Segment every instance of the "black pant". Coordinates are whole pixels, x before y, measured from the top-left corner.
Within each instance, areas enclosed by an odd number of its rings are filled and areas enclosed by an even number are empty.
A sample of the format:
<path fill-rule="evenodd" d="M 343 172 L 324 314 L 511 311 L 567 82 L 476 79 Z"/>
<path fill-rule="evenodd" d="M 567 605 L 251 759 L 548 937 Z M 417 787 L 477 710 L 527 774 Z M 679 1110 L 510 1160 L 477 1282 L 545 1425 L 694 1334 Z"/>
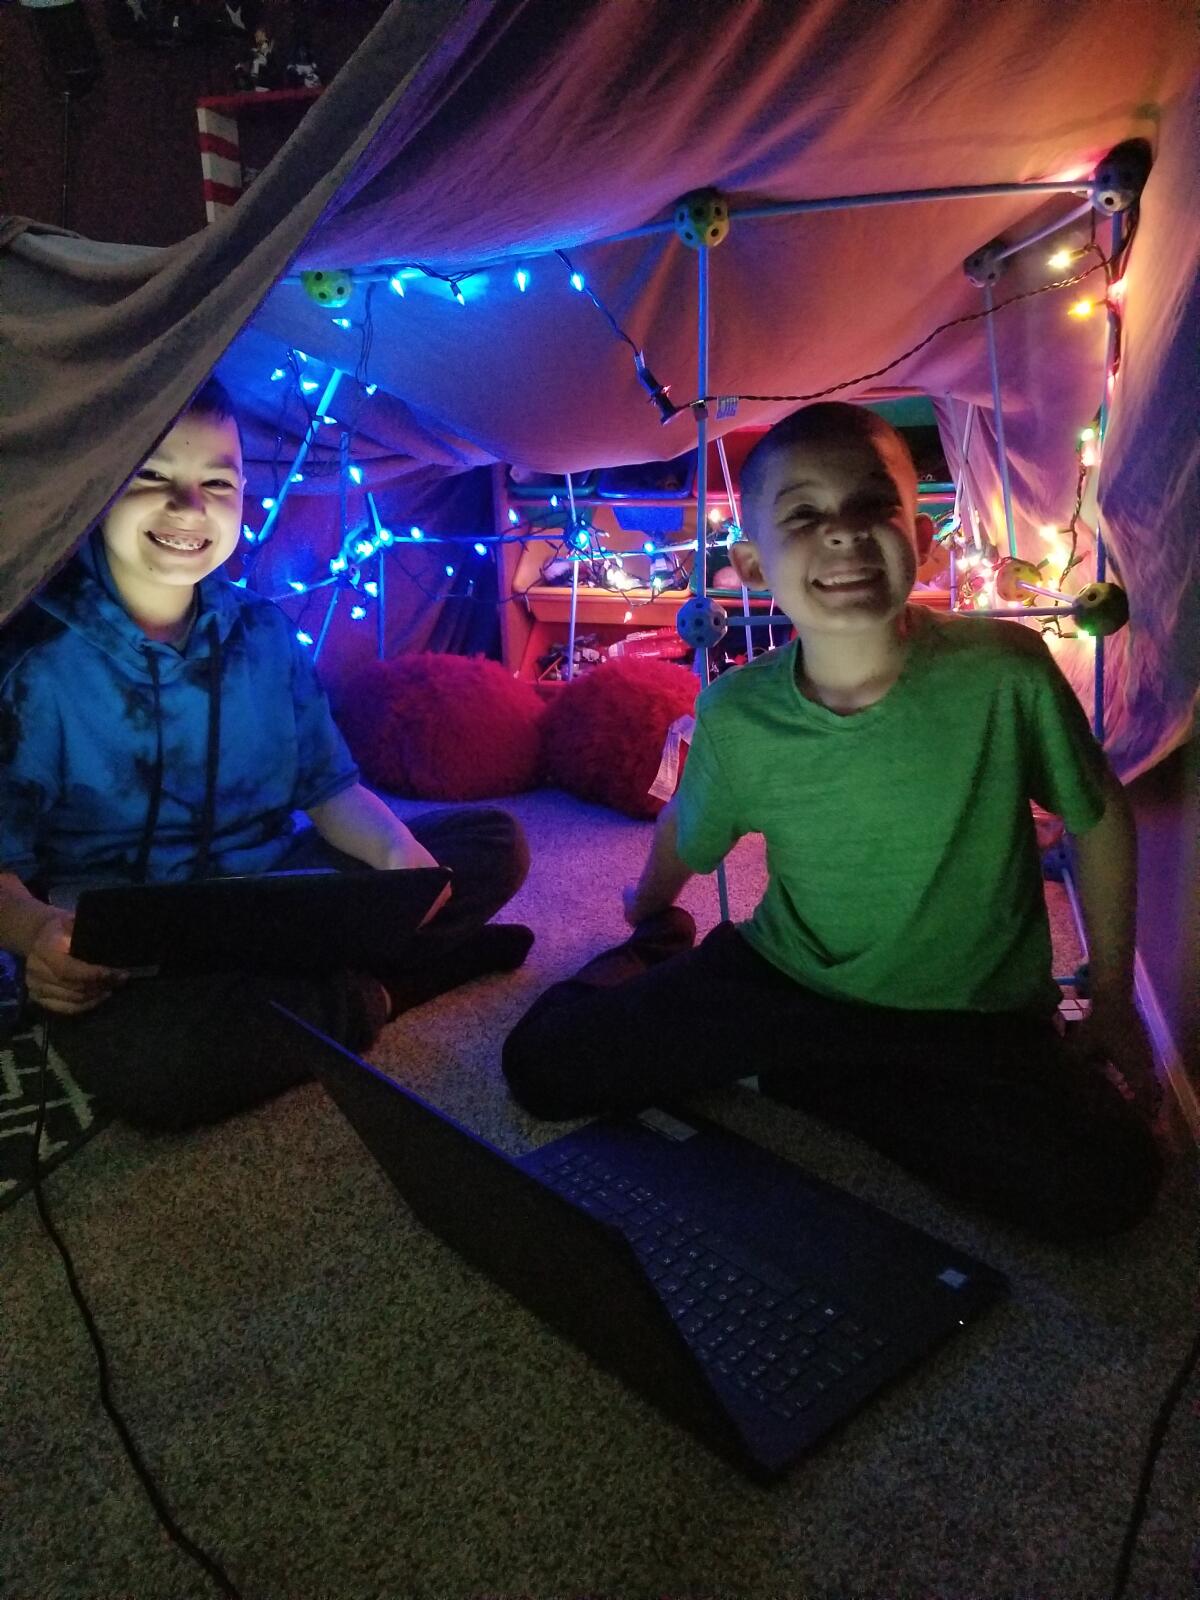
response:
<path fill-rule="evenodd" d="M 1054 1238 L 1100 1237 L 1130 1226 L 1148 1210 L 1161 1180 L 1161 1159 L 1151 1131 L 1100 1071 L 1073 1061 L 1051 1024 L 1011 1014 L 895 1010 L 826 999 L 800 986 L 761 957 L 728 922 L 714 929 L 699 947 L 647 969 L 621 946 L 543 994 L 507 1038 L 503 1067 L 515 1098 L 534 1115 L 557 1118 L 628 1109 L 757 1073 L 763 1091 L 859 1135 L 908 1169 L 959 1199 Z"/>
<path fill-rule="evenodd" d="M 105 1106 L 141 1126 L 174 1131 L 222 1118 L 265 1100 L 311 1076 L 299 1050 L 292 1054 L 269 1002 L 275 999 L 350 1049 L 365 1050 L 386 1018 L 386 1004 L 378 983 L 358 973 L 338 973 L 323 979 L 228 973 L 133 981 L 94 1010 L 74 1017 L 53 1015 L 50 1024 L 54 1046 L 84 1088 Z M 437 970 L 510 899 L 526 878 L 529 851 L 517 821 L 500 810 L 462 808 L 427 812 L 408 824 L 416 839 L 454 873 L 452 897 L 425 930 L 399 938 L 380 928 L 377 975 L 389 977 L 399 970 L 430 974 L 430 992 L 437 992 Z M 279 870 L 330 865 L 363 870 L 363 864 L 332 849 L 312 830 L 303 832 Z"/>

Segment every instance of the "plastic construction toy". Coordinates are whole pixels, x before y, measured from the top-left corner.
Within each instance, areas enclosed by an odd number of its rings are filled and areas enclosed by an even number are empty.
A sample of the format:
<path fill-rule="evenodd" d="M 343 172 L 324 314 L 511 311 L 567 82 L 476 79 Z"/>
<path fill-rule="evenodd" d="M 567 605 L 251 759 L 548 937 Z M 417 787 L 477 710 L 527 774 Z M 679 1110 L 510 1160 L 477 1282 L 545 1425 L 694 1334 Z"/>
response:
<path fill-rule="evenodd" d="M 998 598 L 1010 602 L 1020 601 L 1027 605 L 1034 604 L 1034 595 L 1041 592 L 1041 571 L 1034 563 L 1018 558 L 1005 558 L 999 562 L 995 577 L 995 592 Z"/>
<path fill-rule="evenodd" d="M 1078 629 L 1095 637 L 1103 637 L 1118 631 L 1129 619 L 1129 604 L 1126 592 L 1115 583 L 1097 582 L 1088 586 L 1075 597 L 1073 608 Z"/>
<path fill-rule="evenodd" d="M 704 596 L 697 595 L 685 602 L 679 609 L 676 619 L 676 629 L 681 639 L 692 648 L 712 648 L 722 640 L 728 631 L 728 618 L 725 609 L 716 601 Z"/>
<path fill-rule="evenodd" d="M 300 276 L 305 293 L 315 302 L 323 307 L 337 309 L 346 305 L 352 296 L 354 280 L 351 271 L 343 269 L 316 269 L 302 272 Z"/>
<path fill-rule="evenodd" d="M 1041 585 L 1039 568 L 1019 558 L 1005 558 L 996 567 L 995 590 L 997 598 L 1010 603 L 1019 601 L 1029 609 L 1015 615 L 1058 617 L 1070 617 L 1079 631 L 1095 638 L 1101 638 L 1115 633 L 1128 622 L 1130 613 L 1127 594 L 1118 584 L 1102 581 L 1094 582 L 1073 596 Z M 1036 606 L 1035 597 L 1043 597 L 1057 603 L 1052 607 Z M 984 611 L 983 615 L 1002 616 L 1015 614 L 1000 610 Z"/>
<path fill-rule="evenodd" d="M 675 205 L 674 222 L 678 238 L 691 249 L 700 250 L 711 248 L 721 243 L 728 235 L 730 224 L 728 203 L 716 189 L 700 189 L 684 195 Z"/>

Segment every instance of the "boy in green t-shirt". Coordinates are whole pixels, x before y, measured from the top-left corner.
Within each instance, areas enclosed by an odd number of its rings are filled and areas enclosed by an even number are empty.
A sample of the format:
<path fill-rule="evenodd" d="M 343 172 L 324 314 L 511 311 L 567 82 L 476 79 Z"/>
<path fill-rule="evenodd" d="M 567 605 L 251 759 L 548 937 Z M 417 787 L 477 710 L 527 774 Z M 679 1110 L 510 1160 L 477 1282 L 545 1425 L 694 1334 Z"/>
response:
<path fill-rule="evenodd" d="M 796 628 L 796 641 L 720 678 L 699 697 L 696 729 L 678 793 L 660 815 L 646 866 L 624 897 L 633 936 L 542 996 L 505 1042 L 504 1069 L 515 1097 L 533 1113 L 554 1118 L 629 1107 L 756 1073 L 764 1091 L 854 1131 L 944 1190 L 1052 1237 L 1100 1236 L 1133 1224 L 1151 1205 L 1162 1170 L 1151 1127 L 1159 1098 L 1149 1048 L 1132 999 L 1135 850 L 1130 810 L 1044 640 L 1020 624 L 934 614 L 906 603 L 932 527 L 917 511 L 916 471 L 901 435 L 874 412 L 836 402 L 809 407 L 775 425 L 745 461 L 741 511 L 750 536 L 730 553 L 744 583 L 769 588 Z M 1056 1026 L 1057 1000 L 1031 799 L 1062 816 L 1075 838 L 1076 873 L 1090 949 L 1091 1012 L 1069 1047 Z M 749 922 L 720 925 L 693 951 L 694 923 L 674 901 L 693 872 L 711 872 L 744 833 L 765 837 L 769 886 Z"/>

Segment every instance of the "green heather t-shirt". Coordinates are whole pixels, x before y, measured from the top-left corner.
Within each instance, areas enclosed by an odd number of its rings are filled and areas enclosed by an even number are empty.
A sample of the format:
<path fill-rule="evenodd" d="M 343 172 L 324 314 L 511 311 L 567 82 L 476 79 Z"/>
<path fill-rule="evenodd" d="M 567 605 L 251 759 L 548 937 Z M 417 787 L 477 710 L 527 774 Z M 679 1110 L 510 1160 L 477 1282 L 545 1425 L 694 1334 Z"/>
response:
<path fill-rule="evenodd" d="M 902 675 L 881 701 L 846 717 L 803 697 L 796 684 L 797 641 L 720 677 L 699 698 L 696 729 L 676 798 L 678 850 L 687 867 L 710 873 L 742 834 L 762 833 L 766 844 L 769 888 L 742 933 L 758 953 L 802 984 L 827 996 L 905 1009 L 1019 1010 L 1050 1015 L 1058 1001 L 1030 799 L 1081 834 L 1103 815 L 1105 762 L 1078 701 L 1040 636 L 1017 623 L 935 615 L 922 607 L 908 607 L 911 645 Z"/>

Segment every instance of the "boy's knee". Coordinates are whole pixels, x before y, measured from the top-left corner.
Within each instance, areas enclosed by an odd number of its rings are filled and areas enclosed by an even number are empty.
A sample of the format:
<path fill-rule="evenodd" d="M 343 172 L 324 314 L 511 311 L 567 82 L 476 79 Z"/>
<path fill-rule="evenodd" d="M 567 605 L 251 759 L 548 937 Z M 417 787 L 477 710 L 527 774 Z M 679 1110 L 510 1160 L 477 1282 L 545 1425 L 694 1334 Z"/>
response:
<path fill-rule="evenodd" d="M 540 1025 L 538 1019 L 526 1020 L 517 1025 L 505 1042 L 502 1051 L 502 1070 L 512 1096 L 519 1106 L 531 1115 L 544 1120 L 564 1120 L 588 1114 L 597 1108 L 584 1103 L 576 1083 L 574 1096 L 569 1076 L 570 1062 L 565 1063 L 560 1041 L 556 1041 L 553 1030 Z"/>
<path fill-rule="evenodd" d="M 1141 1222 L 1151 1212 L 1162 1183 L 1164 1166 L 1162 1155 L 1150 1129 L 1131 1115 L 1123 1138 L 1107 1141 L 1107 1149 L 1090 1152 L 1083 1158 L 1060 1164 L 1055 1174 L 1047 1174 L 1048 1190 L 1039 1209 L 1040 1232 L 1064 1242 L 1098 1241 L 1123 1233 Z"/>
<path fill-rule="evenodd" d="M 506 886 L 510 886 L 510 893 L 515 894 L 525 881 L 530 865 L 530 850 L 524 831 L 517 819 L 499 808 L 486 808 L 476 814 L 481 832 L 486 834 L 490 850 L 494 852 L 496 860 L 505 864 L 507 868 Z"/>

